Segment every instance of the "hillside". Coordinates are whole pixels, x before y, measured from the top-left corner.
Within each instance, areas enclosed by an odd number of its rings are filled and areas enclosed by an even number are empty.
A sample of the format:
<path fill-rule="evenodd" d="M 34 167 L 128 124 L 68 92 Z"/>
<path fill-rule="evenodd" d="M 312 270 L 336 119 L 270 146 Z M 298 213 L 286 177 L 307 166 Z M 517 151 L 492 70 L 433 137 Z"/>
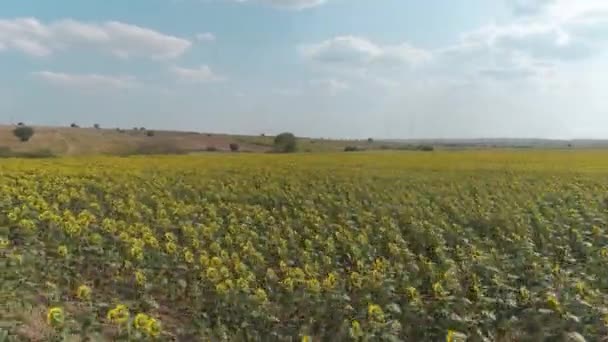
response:
<path fill-rule="evenodd" d="M 31 140 L 24 143 L 19 141 L 12 133 L 14 126 L 2 125 L 0 129 L 0 148 L 17 153 L 34 153 L 46 151 L 56 155 L 73 155 L 106 154 L 121 155 L 155 153 L 185 153 L 201 151 L 205 151 L 209 148 L 213 148 L 219 151 L 229 151 L 229 143 L 238 143 L 242 151 L 262 152 L 269 148 L 260 145 L 248 143 L 242 140 L 238 141 L 235 136 L 197 133 L 193 132 L 159 131 L 153 131 L 154 136 L 148 136 L 147 131 L 106 129 L 59 127 L 44 127 L 34 126 L 35 133 Z"/>
<path fill-rule="evenodd" d="M 167 154 L 203 152 L 211 148 L 220 151 L 230 151 L 230 143 L 237 143 L 243 152 L 266 152 L 272 149 L 274 136 L 256 136 L 236 135 L 175 131 L 160 131 L 154 130 L 154 136 L 148 136 L 146 131 L 130 129 L 121 130 L 109 129 L 34 126 L 35 133 L 31 140 L 24 143 L 19 141 L 13 134 L 14 125 L 0 125 L 0 149 L 8 150 L 13 153 L 34 153 L 49 152 L 54 155 L 80 155 L 103 154 L 119 155 L 140 154 Z M 359 146 L 366 149 L 380 149 L 385 142 L 369 142 L 365 140 L 346 140 L 307 138 L 298 138 L 298 149 L 303 152 L 318 152 L 341 151 L 348 146 Z M 405 144 L 395 143 L 387 143 L 391 146 L 400 146 Z"/>

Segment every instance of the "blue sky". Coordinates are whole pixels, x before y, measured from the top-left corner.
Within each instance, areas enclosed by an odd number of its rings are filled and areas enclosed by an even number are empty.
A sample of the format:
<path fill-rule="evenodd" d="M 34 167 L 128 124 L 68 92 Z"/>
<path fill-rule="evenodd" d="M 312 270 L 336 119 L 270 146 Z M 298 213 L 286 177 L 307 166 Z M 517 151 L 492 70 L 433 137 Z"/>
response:
<path fill-rule="evenodd" d="M 494 137 L 608 138 L 608 2 L 604 0 L 426 0 L 102 0 L 4 0 L 0 14 L 0 121 L 7 123 L 21 121 L 39 125 L 100 124 L 105 127 L 145 126 L 152 128 L 255 134 L 285 131 L 316 137 L 441 138 Z"/>

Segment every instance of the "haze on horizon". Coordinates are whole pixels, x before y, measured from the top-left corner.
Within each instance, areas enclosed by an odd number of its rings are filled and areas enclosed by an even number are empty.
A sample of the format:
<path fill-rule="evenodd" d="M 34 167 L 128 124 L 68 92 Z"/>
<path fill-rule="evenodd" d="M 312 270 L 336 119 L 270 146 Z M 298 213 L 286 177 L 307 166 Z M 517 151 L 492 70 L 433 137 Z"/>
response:
<path fill-rule="evenodd" d="M 65 125 L 75 121 L 84 127 L 98 122 L 102 127 L 146 127 L 157 129 L 254 134 L 290 131 L 302 136 L 348 138 L 380 137 L 390 139 L 447 138 L 548 138 L 559 139 L 608 139 L 608 0 L 466 0 L 460 1 L 370 0 L 174 0 L 80 1 L 4 0 L 0 22 L 0 121 L 6 123 L 21 121 L 39 125 Z"/>

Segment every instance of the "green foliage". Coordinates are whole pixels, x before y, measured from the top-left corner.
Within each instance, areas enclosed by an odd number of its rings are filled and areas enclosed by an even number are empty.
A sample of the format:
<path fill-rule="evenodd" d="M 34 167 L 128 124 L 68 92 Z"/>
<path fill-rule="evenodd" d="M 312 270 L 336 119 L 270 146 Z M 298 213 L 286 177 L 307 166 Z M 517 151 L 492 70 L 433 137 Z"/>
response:
<path fill-rule="evenodd" d="M 295 136 L 291 133 L 282 133 L 276 136 L 274 140 L 274 148 L 275 152 L 287 153 L 291 153 L 296 151 L 297 147 L 297 141 Z"/>
<path fill-rule="evenodd" d="M 29 141 L 34 134 L 35 132 L 33 128 L 28 126 L 25 126 L 21 125 L 23 126 L 18 126 L 14 128 L 13 133 L 21 142 L 25 142 Z"/>

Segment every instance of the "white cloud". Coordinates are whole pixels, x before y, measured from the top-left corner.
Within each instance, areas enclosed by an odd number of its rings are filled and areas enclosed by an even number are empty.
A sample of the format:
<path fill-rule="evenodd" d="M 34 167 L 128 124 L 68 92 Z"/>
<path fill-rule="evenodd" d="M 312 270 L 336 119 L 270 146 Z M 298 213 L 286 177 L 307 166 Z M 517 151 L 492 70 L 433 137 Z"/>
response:
<path fill-rule="evenodd" d="M 182 67 L 174 66 L 170 68 L 170 72 L 180 80 L 182 81 L 189 82 L 201 83 L 222 81 L 226 79 L 221 76 L 214 73 L 209 66 L 205 65 L 195 68 L 186 68 Z"/>
<path fill-rule="evenodd" d="M 322 89 L 323 91 L 332 96 L 334 96 L 346 90 L 350 89 L 350 85 L 346 82 L 335 79 L 321 79 L 319 80 L 312 80 L 309 82 L 311 86 Z"/>
<path fill-rule="evenodd" d="M 586 57 L 593 52 L 588 42 L 573 35 L 561 26 L 543 23 L 522 23 L 506 26 L 487 26 L 465 35 L 456 49 L 493 49 L 500 52 L 507 53 L 522 54 L 540 60 L 569 60 Z"/>
<path fill-rule="evenodd" d="M 535 76 L 535 70 L 523 67 L 495 67 L 493 68 L 483 68 L 479 69 L 479 75 L 483 76 L 498 80 L 509 80 L 526 78 Z"/>
<path fill-rule="evenodd" d="M 545 2 L 547 3 L 542 7 L 540 13 L 553 20 L 564 23 L 570 21 L 585 20 L 592 17 L 601 16 L 605 19 L 608 14 L 608 2 L 601 0 L 578 0 L 574 1 L 570 0 L 554 0 Z"/>
<path fill-rule="evenodd" d="M 355 66 L 380 65 L 399 65 L 404 64 L 415 65 L 426 61 L 431 58 L 430 52 L 413 47 L 406 43 L 395 45 L 383 45 L 377 44 L 365 38 L 353 36 L 338 36 L 316 44 L 305 45 L 300 47 L 300 51 L 303 56 L 308 59 L 324 63 L 347 64 Z"/>
<path fill-rule="evenodd" d="M 323 77 L 345 79 L 350 83 L 369 87 L 376 85 L 386 89 L 392 89 L 408 83 L 436 79 L 470 82 L 509 81 L 527 80 L 536 84 L 552 84 L 565 65 L 577 65 L 602 54 L 608 47 L 608 0 L 507 0 L 516 15 L 511 22 L 484 26 L 472 31 L 463 33 L 455 44 L 430 50 L 421 49 L 408 44 L 383 44 L 371 39 L 350 35 L 334 37 L 315 44 L 299 46 L 299 52 L 307 60 L 316 62 L 317 71 L 325 73 Z M 416 68 L 405 68 L 401 66 L 416 66 Z"/>
<path fill-rule="evenodd" d="M 147 57 L 155 59 L 166 59 L 178 57 L 191 47 L 191 42 L 185 39 L 165 34 L 151 29 L 114 21 L 99 23 L 87 23 L 68 19 L 46 23 L 41 22 L 34 18 L 19 18 L 15 19 L 0 19 L 0 48 L 16 50 L 31 56 L 43 57 L 59 51 L 78 49 L 85 49 L 99 51 L 123 58 L 138 57 Z"/>
<path fill-rule="evenodd" d="M 507 0 L 507 3 L 511 8 L 516 15 L 532 15 L 537 14 L 545 10 L 547 6 L 548 6 L 554 2 L 554 0 Z"/>
<path fill-rule="evenodd" d="M 216 40 L 216 36 L 212 33 L 208 32 L 203 32 L 205 33 L 199 33 L 195 36 L 198 41 L 203 42 L 212 42 Z"/>
<path fill-rule="evenodd" d="M 325 4 L 328 0 L 233 0 L 240 3 L 256 2 L 264 4 L 279 8 L 289 9 L 296 10 L 300 10 L 319 6 Z"/>
<path fill-rule="evenodd" d="M 461 68 L 478 71 L 483 77 L 494 77 L 502 80 L 506 79 L 538 77 L 546 78 L 565 63 L 573 63 L 588 59 L 600 54 L 608 47 L 608 1 L 602 0 L 507 0 L 515 13 L 520 14 L 512 23 L 500 25 L 488 25 L 462 35 L 460 41 L 453 46 L 441 49 L 439 59 L 444 63 L 458 63 Z"/>
<path fill-rule="evenodd" d="M 31 56 L 42 57 L 50 55 L 52 52 L 50 49 L 39 43 L 33 40 L 16 38 L 9 42 L 13 48 Z M 4 43 L 8 46 L 9 44 Z"/>
<path fill-rule="evenodd" d="M 130 76 L 111 76 L 96 74 L 71 74 L 48 71 L 41 71 L 32 73 L 37 78 L 52 84 L 70 87 L 83 88 L 115 88 L 120 89 L 131 88 L 137 85 L 135 78 Z"/>
<path fill-rule="evenodd" d="M 314 44 L 299 46 L 299 52 L 305 60 L 313 62 L 312 66 L 319 72 L 327 76 L 321 76 L 322 81 L 316 81 L 316 86 L 325 89 L 331 96 L 351 88 L 351 85 L 379 87 L 385 90 L 393 89 L 412 73 L 422 72 L 434 59 L 434 52 L 414 47 L 407 43 L 395 44 L 391 45 L 378 43 L 369 39 L 355 36 L 339 36 Z"/>

